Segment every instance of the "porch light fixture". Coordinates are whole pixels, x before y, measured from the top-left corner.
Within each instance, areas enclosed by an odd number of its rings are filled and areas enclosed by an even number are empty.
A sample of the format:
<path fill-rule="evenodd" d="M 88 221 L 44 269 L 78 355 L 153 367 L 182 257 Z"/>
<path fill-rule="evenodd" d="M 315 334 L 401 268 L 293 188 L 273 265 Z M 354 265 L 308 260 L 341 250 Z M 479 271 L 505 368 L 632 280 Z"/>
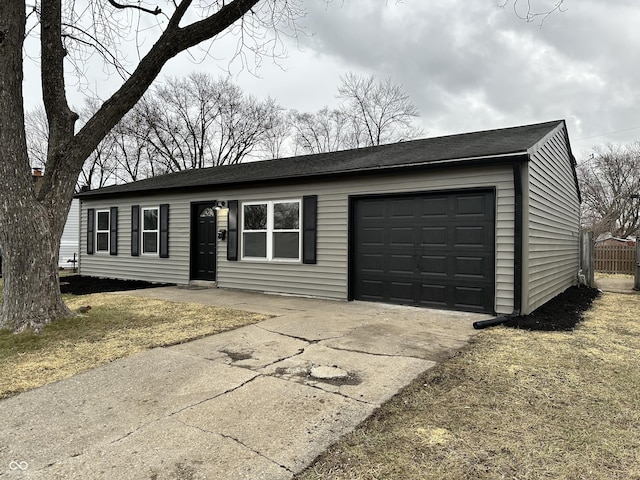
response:
<path fill-rule="evenodd" d="M 217 199 L 214 206 L 215 210 L 220 210 L 224 208 L 226 208 L 226 202 L 224 201 L 218 201 Z"/>

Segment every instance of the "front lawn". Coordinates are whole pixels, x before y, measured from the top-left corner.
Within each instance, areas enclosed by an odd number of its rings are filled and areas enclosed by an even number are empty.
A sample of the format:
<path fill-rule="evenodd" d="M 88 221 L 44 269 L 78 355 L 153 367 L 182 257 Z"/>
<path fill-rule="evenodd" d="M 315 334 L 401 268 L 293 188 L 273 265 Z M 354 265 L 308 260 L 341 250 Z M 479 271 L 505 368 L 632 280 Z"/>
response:
<path fill-rule="evenodd" d="M 121 295 L 102 294 L 80 296 L 64 295 L 65 300 L 72 310 L 88 305 L 92 308 L 87 314 L 69 319 L 60 320 L 44 328 L 41 334 L 26 333 L 14 334 L 5 330 L 0 330 L 0 399 L 59 380 L 112 361 L 150 348 L 180 343 L 258 322 L 266 317 L 257 314 L 193 304 L 176 303 Z"/>
<path fill-rule="evenodd" d="M 384 406 L 352 434 L 333 447 L 297 479 L 302 480 L 447 479 L 640 479 L 640 295 L 605 293 L 595 301 L 592 308 L 573 332 L 528 331 L 498 327 L 480 332 L 465 351 L 427 372 Z"/>

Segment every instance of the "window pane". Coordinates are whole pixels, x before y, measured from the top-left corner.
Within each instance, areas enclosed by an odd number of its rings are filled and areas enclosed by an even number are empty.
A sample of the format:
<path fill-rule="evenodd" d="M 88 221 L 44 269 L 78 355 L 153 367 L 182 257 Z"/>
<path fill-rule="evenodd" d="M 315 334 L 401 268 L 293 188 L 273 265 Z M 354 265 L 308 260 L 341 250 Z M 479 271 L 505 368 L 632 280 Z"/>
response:
<path fill-rule="evenodd" d="M 299 233 L 295 232 L 285 232 L 279 233 L 277 232 L 273 234 L 273 242 L 274 258 L 299 259 Z"/>
<path fill-rule="evenodd" d="M 109 212 L 98 212 L 97 215 L 97 230 L 109 230 Z"/>
<path fill-rule="evenodd" d="M 144 214 L 143 227 L 144 230 L 157 230 L 158 220 L 158 209 L 151 209 L 149 210 L 144 210 Z"/>
<path fill-rule="evenodd" d="M 143 253 L 157 253 L 157 232 L 143 232 Z"/>
<path fill-rule="evenodd" d="M 274 229 L 278 230 L 287 229 L 299 229 L 299 202 L 292 202 L 290 203 L 274 203 Z"/>
<path fill-rule="evenodd" d="M 215 210 L 211 207 L 206 207 L 200 214 L 199 216 L 202 218 L 207 217 L 215 217 Z"/>
<path fill-rule="evenodd" d="M 109 244 L 109 234 L 107 233 L 97 233 L 97 250 L 100 251 L 108 251 L 109 247 L 108 242 Z"/>
<path fill-rule="evenodd" d="M 243 210 L 243 214 L 244 230 L 266 230 L 267 226 L 267 204 L 260 204 L 258 205 L 244 205 Z"/>
<path fill-rule="evenodd" d="M 243 236 L 243 255 L 246 257 L 251 257 L 266 258 L 266 241 L 267 237 L 265 232 L 253 233 L 247 233 L 245 232 Z"/>

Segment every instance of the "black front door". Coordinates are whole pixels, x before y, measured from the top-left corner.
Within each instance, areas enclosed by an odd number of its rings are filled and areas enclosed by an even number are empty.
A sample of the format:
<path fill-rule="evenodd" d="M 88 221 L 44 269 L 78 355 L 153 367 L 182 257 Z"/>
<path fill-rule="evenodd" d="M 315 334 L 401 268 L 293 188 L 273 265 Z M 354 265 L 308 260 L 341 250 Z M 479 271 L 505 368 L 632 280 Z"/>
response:
<path fill-rule="evenodd" d="M 216 211 L 213 203 L 201 203 L 192 205 L 192 222 L 191 271 L 191 278 L 199 280 L 208 280 L 212 281 L 216 279 L 216 241 L 217 237 L 216 218 Z"/>

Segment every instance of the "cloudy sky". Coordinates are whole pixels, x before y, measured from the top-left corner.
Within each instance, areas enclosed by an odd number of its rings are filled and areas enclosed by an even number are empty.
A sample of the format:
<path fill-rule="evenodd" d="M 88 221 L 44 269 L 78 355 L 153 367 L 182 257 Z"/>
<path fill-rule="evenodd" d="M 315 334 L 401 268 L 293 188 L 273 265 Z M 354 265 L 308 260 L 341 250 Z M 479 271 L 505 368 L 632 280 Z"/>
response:
<path fill-rule="evenodd" d="M 513 9 L 513 0 L 504 9 L 499 6 L 505 0 L 335 0 L 327 5 L 323 0 L 303 0 L 308 14 L 301 20 L 305 33 L 286 41 L 287 56 L 276 63 L 266 58 L 259 68 L 241 69 L 237 62 L 229 66 L 230 38 L 215 44 L 204 61 L 200 51 L 192 54 L 199 62 L 193 62 L 184 54 L 167 65 L 162 75 L 182 75 L 191 71 L 206 71 L 218 75 L 230 68 L 236 82 L 247 92 L 259 97 L 273 96 L 284 107 L 313 112 L 324 106 L 337 106 L 336 92 L 341 76 L 350 71 L 364 75 L 374 74 L 381 79 L 389 78 L 404 87 L 421 114 L 420 120 L 427 137 L 561 119 L 567 120 L 573 150 L 578 159 L 585 158 L 593 145 L 609 142 L 626 143 L 640 139 L 640 3 L 636 0 L 565 0 L 563 10 L 546 18 L 541 27 L 539 18 L 529 23 L 518 18 Z M 103 96 L 109 89 L 102 73 L 88 81 Z M 535 11 L 552 9 L 556 0 L 530 0 Z M 69 96 L 75 100 L 79 94 L 71 87 Z"/>

